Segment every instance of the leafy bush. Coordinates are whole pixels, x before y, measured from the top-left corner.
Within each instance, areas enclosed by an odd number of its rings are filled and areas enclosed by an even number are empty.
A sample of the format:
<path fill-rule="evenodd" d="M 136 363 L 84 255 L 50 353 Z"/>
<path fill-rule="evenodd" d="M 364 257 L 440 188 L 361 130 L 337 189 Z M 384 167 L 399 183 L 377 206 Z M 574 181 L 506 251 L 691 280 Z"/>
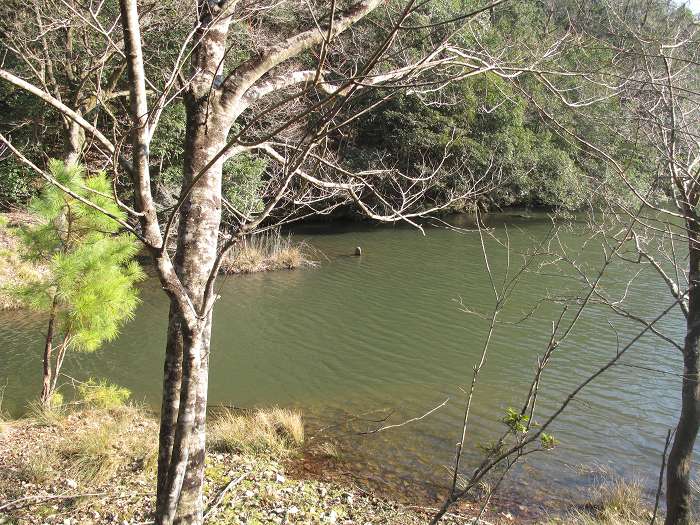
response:
<path fill-rule="evenodd" d="M 26 204 L 36 191 L 36 180 L 35 176 L 16 161 L 14 157 L 9 157 L 0 161 L 0 208 L 10 209 L 17 206 L 21 206 Z"/>
<path fill-rule="evenodd" d="M 267 166 L 267 160 L 245 153 L 235 156 L 224 164 L 222 188 L 225 195 L 234 208 L 247 215 L 262 211 L 263 205 L 261 193 L 265 184 L 262 178 Z"/>

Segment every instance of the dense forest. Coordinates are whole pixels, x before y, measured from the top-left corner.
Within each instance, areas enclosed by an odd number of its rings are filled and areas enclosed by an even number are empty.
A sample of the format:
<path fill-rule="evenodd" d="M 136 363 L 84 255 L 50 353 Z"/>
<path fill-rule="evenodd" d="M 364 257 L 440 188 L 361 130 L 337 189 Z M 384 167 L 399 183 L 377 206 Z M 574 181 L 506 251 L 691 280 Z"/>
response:
<path fill-rule="evenodd" d="M 667 525 L 690 524 L 694 518 L 693 449 L 700 424 L 700 216 L 700 83 L 697 15 L 685 4 L 662 0 L 358 0 L 302 1 L 9 0 L 0 5 L 0 198 L 5 266 L 16 265 L 7 293 L 20 305 L 45 314 L 42 385 L 36 409 L 47 422 L 62 399 L 57 382 L 67 350 L 92 351 L 117 338 L 121 328 L 138 314 L 138 284 L 151 274 L 168 302 L 168 320 L 162 381 L 152 507 L 142 512 L 159 524 L 203 523 L 221 502 L 235 478 L 212 500 L 207 449 L 240 453 L 241 446 L 227 444 L 227 432 L 252 433 L 230 412 L 207 430 L 209 357 L 220 273 L 243 259 L 241 251 L 281 228 L 322 218 L 408 225 L 422 233 L 455 212 L 472 214 L 495 303 L 483 348 L 468 378 L 456 457 L 438 506 L 418 519 L 436 524 L 490 481 L 491 489 L 475 519 L 478 523 L 502 479 L 523 456 L 557 448 L 550 427 L 574 398 L 617 362 L 642 336 L 655 335 L 665 347 L 678 348 L 680 405 L 677 426 L 668 435 L 652 522 L 664 511 Z M 536 266 L 566 265 L 581 285 L 575 298 L 541 298 L 563 306 L 520 409 L 508 408 L 501 420 L 505 430 L 474 466 L 462 463 L 472 401 L 493 333 L 519 279 Z M 535 416 L 542 372 L 588 309 L 602 304 L 640 329 L 547 415 Z M 513 273 L 509 256 L 502 285 L 489 264 L 484 217 L 513 206 L 551 211 L 552 237 L 523 249 L 523 268 Z M 630 290 L 642 264 L 651 269 L 669 295 L 649 299 L 665 309 L 655 317 L 631 310 L 600 283 L 607 270 L 625 264 Z M 589 235 L 601 249 L 599 268 L 590 269 L 556 240 L 557 223 L 575 215 L 587 225 Z M 91 380 L 76 389 L 81 403 L 112 409 L 128 396 L 120 387 Z M 264 436 L 282 435 L 285 447 L 301 440 L 299 429 L 280 411 L 253 416 Z M 669 314 L 682 320 L 684 334 L 673 339 L 657 324 Z M 21 493 L 0 508 L 23 509 Z"/>
<path fill-rule="evenodd" d="M 474 51 L 469 73 L 439 71 L 440 78 L 426 81 L 433 86 L 411 92 L 408 80 L 366 91 L 337 111 L 348 123 L 324 136 L 325 151 L 354 170 L 398 169 L 411 174 L 425 173 L 447 157 L 426 202 L 461 192 L 466 195 L 450 208 L 467 209 L 478 203 L 489 209 L 517 205 L 578 209 L 590 203 L 590 194 L 609 185 L 604 164 L 547 124 L 548 117 L 573 126 L 586 142 L 608 145 L 611 154 L 636 167 L 630 178 L 643 186 L 655 173 L 644 161 L 644 148 L 631 129 L 628 134 L 610 124 L 627 125 L 635 104 L 621 96 L 607 96 L 589 110 L 613 128 L 577 121 L 537 78 L 534 70 L 596 73 L 606 67 L 626 68 L 614 54 L 617 36 L 608 26 L 617 13 L 603 2 L 549 2 L 535 1 L 498 5 L 476 15 L 470 27 L 451 37 L 454 45 Z M 128 102 L 123 61 L 91 24 L 74 22 L 78 15 L 66 7 L 55 6 L 71 27 L 43 29 L 22 9 L 9 2 L 3 7 L 4 68 L 34 81 L 96 123 L 119 131 L 127 127 Z M 4 81 L 0 98 L 4 113 L 1 132 L 23 146 L 30 158 L 83 158 L 101 168 L 105 161 L 93 139 L 47 104 L 38 104 L 33 94 Z M 152 179 L 159 207 L 173 205 L 181 186 L 186 112 L 177 94 L 163 109 L 150 149 Z M 252 10 L 234 23 L 224 71 L 257 54 L 270 34 L 280 39 L 314 22 L 305 8 L 285 4 L 258 15 Z M 412 12 L 418 27 L 402 37 L 399 56 L 384 56 L 381 68 L 388 69 L 422 55 L 456 28 L 448 23 L 451 13 L 478 9 L 478 3 L 429 2 Z M 266 181 L 276 159 L 253 149 L 224 163 L 223 193 L 237 208 L 259 210 Z M 147 50 L 146 74 L 164 79 L 187 29 L 182 26 L 178 4 L 161 4 L 148 11 L 144 37 Z M 323 79 L 334 83 L 368 57 L 362 55 L 390 24 L 390 10 L 370 14 L 372 21 L 357 28 L 342 46 L 327 55 Z M 9 154 L 3 158 L 1 203 L 5 210 L 25 206 L 39 186 L 37 176 Z M 641 3 L 624 7 L 628 20 L 643 19 L 650 33 L 670 16 L 690 24 L 694 17 L 688 8 L 672 9 L 667 3 Z M 281 94 L 272 100 L 255 104 L 242 114 L 237 125 L 250 141 L 258 139 L 281 118 L 269 109 L 282 102 Z M 322 115 L 310 117 L 287 127 L 275 138 L 281 142 L 299 140 Z M 572 99 L 582 102 L 601 95 L 598 84 L 566 80 Z M 318 89 L 306 89 L 294 102 L 296 108 L 312 108 L 319 99 Z M 295 56 L 295 67 L 312 67 L 318 60 L 316 48 Z M 129 181 L 122 177 L 118 188 L 123 196 L 130 195 Z M 116 6 L 105 5 L 99 14 L 115 16 Z M 567 30 L 578 43 L 558 41 Z M 259 111 L 272 113 L 262 121 L 251 121 Z"/>

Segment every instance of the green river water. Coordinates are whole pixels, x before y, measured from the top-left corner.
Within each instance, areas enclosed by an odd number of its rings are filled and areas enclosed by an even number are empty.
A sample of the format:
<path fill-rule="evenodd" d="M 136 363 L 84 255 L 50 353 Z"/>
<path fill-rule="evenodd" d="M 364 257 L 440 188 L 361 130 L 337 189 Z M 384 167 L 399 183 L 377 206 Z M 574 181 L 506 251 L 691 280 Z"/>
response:
<path fill-rule="evenodd" d="M 459 434 L 464 395 L 459 388 L 468 386 L 486 334 L 487 321 L 460 311 L 457 300 L 487 315 L 494 302 L 477 233 L 428 228 L 425 235 L 408 227 L 333 224 L 301 227 L 294 235 L 323 253 L 318 268 L 222 278 L 215 314 L 211 356 L 210 403 L 244 407 L 278 405 L 302 408 L 311 430 L 336 424 L 324 433 L 337 439 L 357 470 L 400 489 L 420 486 L 435 491 L 449 480 L 447 471 Z M 513 473 L 512 490 L 537 499 L 543 494 L 567 498 L 594 480 L 592 473 L 604 467 L 627 477 L 642 478 L 651 489 L 655 482 L 666 432 L 677 420 L 681 365 L 680 352 L 652 336 L 642 338 L 623 359 L 573 402 L 551 431 L 561 444 L 553 453 L 533 456 Z M 507 406 L 521 406 L 538 356 L 545 350 L 552 322 L 560 313 L 562 305 L 547 301 L 526 322 L 498 326 L 476 390 L 466 446 L 466 467 L 478 460 L 477 444 L 491 440 L 504 428 L 500 420 Z M 141 307 L 116 341 L 91 354 L 69 354 L 63 372 L 80 380 L 97 375 L 129 388 L 136 399 L 158 407 L 167 310 L 166 298 L 154 278 L 143 285 Z M 615 353 L 618 339 L 623 344 L 641 329 L 602 307 L 593 307 L 584 315 L 572 336 L 561 346 L 544 375 L 539 403 L 540 419 L 553 410 L 572 388 Z M 3 410 L 18 414 L 39 389 L 43 319 L 24 311 L 0 313 L 0 385 L 5 385 Z M 503 320 L 515 320 L 547 293 L 555 296 L 582 290 L 581 284 L 554 267 L 527 274 L 516 290 Z M 515 254 L 546 234 L 552 224 L 545 215 L 490 215 L 487 223 L 502 240 L 507 229 L 511 244 L 511 267 L 520 264 Z M 665 286 L 651 273 L 640 276 L 626 298 L 638 315 L 651 319 L 671 302 Z M 594 242 L 584 248 L 582 224 L 560 235 L 592 269 L 602 258 Z M 369 421 L 391 415 L 388 424 L 419 416 L 449 398 L 447 405 L 422 420 L 372 436 L 357 433 L 377 426 Z M 506 250 L 493 241 L 486 243 L 494 275 L 502 276 L 507 264 Z M 612 268 L 602 285 L 606 291 L 622 293 L 627 279 L 623 268 Z M 662 329 L 682 341 L 683 322 L 680 310 L 659 324 Z M 350 256 L 357 245 L 364 249 L 361 257 Z M 468 219 L 454 219 L 468 226 Z"/>

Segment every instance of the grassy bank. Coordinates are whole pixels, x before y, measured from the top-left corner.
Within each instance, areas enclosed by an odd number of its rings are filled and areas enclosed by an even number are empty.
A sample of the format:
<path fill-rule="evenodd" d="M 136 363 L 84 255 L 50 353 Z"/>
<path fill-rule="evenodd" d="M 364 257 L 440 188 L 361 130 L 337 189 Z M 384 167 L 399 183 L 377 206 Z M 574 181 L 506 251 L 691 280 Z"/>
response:
<path fill-rule="evenodd" d="M 25 418 L 3 422 L 0 426 L 0 524 L 151 524 L 154 507 L 157 443 L 157 421 L 155 415 L 142 408 L 124 404 L 124 390 L 94 382 L 80 392 L 77 404 L 61 405 L 59 399 L 50 411 L 32 405 Z M 409 506 L 375 495 L 365 486 L 344 475 L 342 465 L 331 443 L 315 443 L 312 450 L 305 441 L 303 420 L 299 412 L 273 408 L 245 412 L 224 410 L 210 416 L 205 491 L 207 523 L 220 525 L 281 523 L 318 524 L 325 523 L 414 525 L 428 523 L 430 508 Z M 649 522 L 651 511 L 640 486 L 619 481 L 602 485 L 590 494 L 590 503 L 571 509 L 562 516 L 523 519 L 498 511 L 488 513 L 482 525 L 533 523 L 552 525 L 635 525 Z M 468 511 L 463 508 L 448 516 L 443 524 L 470 524 L 479 507 L 478 503 Z M 299 467 L 313 462 L 316 468 Z"/>
<path fill-rule="evenodd" d="M 143 408 L 122 404 L 123 397 L 117 390 L 101 391 L 105 386 L 93 383 L 77 403 L 62 406 L 59 399 L 49 411 L 33 405 L 25 418 L 3 422 L 0 432 L 0 523 L 46 524 L 149 523 L 153 514 L 157 443 L 157 419 Z M 309 459 L 304 442 L 304 426 L 300 413 L 275 408 L 248 412 L 222 411 L 210 418 L 205 491 L 208 524 L 341 523 L 413 525 L 426 522 L 428 514 L 376 496 L 350 482 L 331 482 L 295 474 L 295 466 Z M 327 466 L 338 461 L 329 454 L 332 447 L 315 445 L 314 454 L 322 456 Z"/>

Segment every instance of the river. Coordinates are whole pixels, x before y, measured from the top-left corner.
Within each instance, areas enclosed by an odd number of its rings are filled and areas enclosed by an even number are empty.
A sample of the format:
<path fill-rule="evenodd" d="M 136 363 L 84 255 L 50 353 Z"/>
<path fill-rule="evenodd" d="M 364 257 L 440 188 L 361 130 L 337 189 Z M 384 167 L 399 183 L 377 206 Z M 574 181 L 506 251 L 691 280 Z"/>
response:
<path fill-rule="evenodd" d="M 294 235 L 322 253 L 317 268 L 222 278 L 215 313 L 211 358 L 210 402 L 244 407 L 278 405 L 302 408 L 312 432 L 320 427 L 339 424 L 329 430 L 358 469 L 400 486 L 443 487 L 459 434 L 465 389 L 481 352 L 488 322 L 479 316 L 460 311 L 459 302 L 488 316 L 494 300 L 484 264 L 478 233 L 429 227 L 424 235 L 412 228 L 349 224 L 300 227 Z M 513 473 L 512 491 L 554 495 L 564 499 L 592 482 L 602 469 L 645 481 L 650 490 L 655 483 L 667 430 L 675 424 L 679 405 L 681 358 L 677 349 L 653 336 L 643 336 L 624 357 L 573 402 L 551 430 L 560 445 L 552 452 L 533 456 Z M 490 442 L 504 428 L 500 420 L 508 406 L 521 406 L 535 367 L 536 357 L 544 351 L 561 304 L 548 300 L 525 322 L 498 325 L 476 388 L 465 452 L 467 468 L 479 459 L 478 444 Z M 63 372 L 76 378 L 103 377 L 131 389 L 136 400 L 158 406 L 168 303 L 155 278 L 144 283 L 141 304 L 135 319 L 124 328 L 120 337 L 93 354 L 69 354 Z M 615 354 L 617 347 L 638 333 L 641 327 L 618 317 L 602 305 L 588 308 L 573 333 L 558 350 L 543 376 L 538 419 L 544 419 L 580 381 Z M 43 318 L 21 311 L 0 313 L 0 385 L 5 385 L 3 410 L 18 414 L 40 387 Z M 554 297 L 583 290 L 582 284 L 563 268 L 549 267 L 526 273 L 502 316 L 504 321 L 517 320 L 547 294 Z M 552 224 L 545 214 L 503 214 L 489 216 L 488 225 L 502 241 L 509 237 L 511 273 L 521 264 L 517 254 L 547 234 Z M 628 292 L 627 305 L 649 320 L 672 302 L 666 288 L 652 273 L 641 275 Z M 584 225 L 576 224 L 559 235 L 592 270 L 602 259 L 598 243 L 584 244 Z M 500 280 L 508 264 L 507 250 L 491 239 L 486 244 L 492 271 Z M 612 267 L 601 285 L 608 293 L 622 295 L 630 268 Z M 399 423 L 425 413 L 448 398 L 448 403 L 428 416 L 407 425 L 371 435 L 357 434 L 382 424 L 370 422 L 391 415 L 385 424 Z M 681 341 L 684 323 L 680 310 L 659 323 L 661 328 Z M 362 247 L 362 257 L 352 257 L 356 245 Z"/>

